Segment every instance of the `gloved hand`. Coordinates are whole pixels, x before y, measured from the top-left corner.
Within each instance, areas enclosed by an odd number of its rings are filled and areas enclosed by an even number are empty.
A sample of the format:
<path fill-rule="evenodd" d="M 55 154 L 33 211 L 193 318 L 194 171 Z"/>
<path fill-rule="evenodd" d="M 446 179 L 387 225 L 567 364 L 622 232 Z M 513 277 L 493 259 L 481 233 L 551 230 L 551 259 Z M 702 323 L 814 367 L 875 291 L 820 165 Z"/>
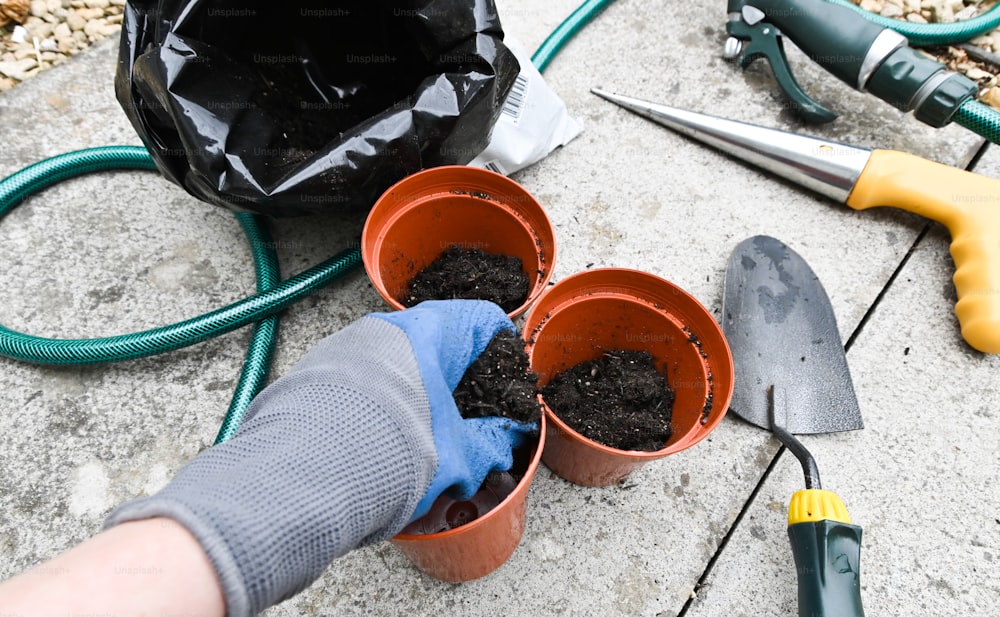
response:
<path fill-rule="evenodd" d="M 490 471 L 508 471 L 513 463 L 512 451 L 523 444 L 527 435 L 537 432 L 538 423 L 525 424 L 499 417 L 463 419 L 458 411 L 452 394 L 468 367 L 479 357 L 496 334 L 503 330 L 514 331 L 514 325 L 500 307 L 490 302 L 476 301 L 429 301 L 407 310 L 374 315 L 395 325 L 406 333 L 413 347 L 431 409 L 432 430 L 438 457 L 437 471 L 425 495 L 418 505 L 411 521 L 427 513 L 435 500 L 444 492 L 456 500 L 469 500 L 475 494 Z"/>
<path fill-rule="evenodd" d="M 290 372 L 267 388 L 253 401 L 238 432 L 228 441 L 201 452 L 158 494 L 124 504 L 110 514 L 105 526 L 162 515 L 179 521 L 198 539 L 217 572 L 230 616 L 254 614 L 303 590 L 317 578 L 332 560 L 354 548 L 391 537 L 427 509 L 440 494 L 455 485 L 454 497 L 469 498 L 491 470 L 507 470 L 512 464 L 512 451 L 536 428 L 499 418 L 461 419 L 450 394 L 466 369 L 499 331 L 514 328 L 500 307 L 481 300 L 428 301 L 396 314 L 370 314 L 320 342 Z"/>

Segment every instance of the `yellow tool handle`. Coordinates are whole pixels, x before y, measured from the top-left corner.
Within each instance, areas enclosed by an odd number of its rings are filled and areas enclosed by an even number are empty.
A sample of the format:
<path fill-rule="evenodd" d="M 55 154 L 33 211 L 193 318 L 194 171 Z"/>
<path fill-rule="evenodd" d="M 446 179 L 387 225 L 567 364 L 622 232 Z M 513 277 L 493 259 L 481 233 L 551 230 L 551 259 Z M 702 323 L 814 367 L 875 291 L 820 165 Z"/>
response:
<path fill-rule="evenodd" d="M 958 298 L 955 309 L 964 339 L 975 349 L 988 353 L 1000 353 L 1000 181 L 897 151 L 875 150 L 848 198 L 846 204 L 857 211 L 882 205 L 897 207 L 940 222 L 949 230 L 952 238 L 950 249 L 956 268 L 953 278 Z"/>

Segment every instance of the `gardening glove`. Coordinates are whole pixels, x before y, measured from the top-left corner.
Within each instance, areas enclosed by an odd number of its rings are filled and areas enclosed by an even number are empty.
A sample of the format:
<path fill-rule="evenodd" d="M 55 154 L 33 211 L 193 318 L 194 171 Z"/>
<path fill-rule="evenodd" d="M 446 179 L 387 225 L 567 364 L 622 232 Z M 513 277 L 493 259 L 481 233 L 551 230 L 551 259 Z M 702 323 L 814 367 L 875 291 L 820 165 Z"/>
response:
<path fill-rule="evenodd" d="M 351 550 L 395 535 L 454 480 L 466 492 L 492 469 L 510 467 L 511 451 L 529 430 L 510 421 L 473 422 L 459 419 L 449 391 L 498 330 L 513 327 L 500 308 L 483 301 L 458 300 L 426 303 L 392 315 L 369 314 L 320 342 L 286 375 L 261 392 L 252 402 L 239 429 L 229 441 L 204 450 L 188 463 L 164 489 L 154 495 L 126 503 L 109 514 L 105 528 L 124 522 L 161 516 L 179 521 L 196 537 L 212 563 L 224 594 L 228 616 L 253 615 L 296 594 L 317 579 L 332 560 Z"/>
<path fill-rule="evenodd" d="M 432 430 L 438 458 L 437 470 L 426 493 L 415 510 L 412 521 L 427 513 L 436 499 L 443 493 L 459 501 L 471 499 L 491 471 L 508 471 L 513 465 L 513 450 L 521 446 L 529 435 L 538 432 L 538 423 L 520 423 L 506 418 L 494 417 L 462 419 L 452 394 L 467 369 L 479 356 L 497 333 L 504 330 L 515 332 L 514 324 L 500 307 L 491 302 L 467 300 L 426 301 L 409 310 L 374 315 L 400 328 L 409 338 L 419 366 L 431 411 Z"/>

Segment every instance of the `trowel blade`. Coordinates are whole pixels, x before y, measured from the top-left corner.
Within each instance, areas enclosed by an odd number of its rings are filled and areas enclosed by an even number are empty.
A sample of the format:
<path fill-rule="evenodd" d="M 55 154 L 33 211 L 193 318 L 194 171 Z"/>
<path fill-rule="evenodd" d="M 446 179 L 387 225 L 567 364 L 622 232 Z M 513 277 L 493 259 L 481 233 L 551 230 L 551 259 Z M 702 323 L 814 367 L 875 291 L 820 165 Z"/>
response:
<path fill-rule="evenodd" d="M 723 304 L 723 329 L 732 350 L 736 380 L 730 411 L 758 427 L 770 429 L 768 391 L 772 386 L 784 389 L 787 405 L 786 430 L 794 434 L 812 434 L 861 429 L 863 424 L 844 349 L 829 299 L 820 281 L 804 259 L 779 240 L 766 236 L 755 236 L 742 242 L 733 250 L 727 266 Z"/>

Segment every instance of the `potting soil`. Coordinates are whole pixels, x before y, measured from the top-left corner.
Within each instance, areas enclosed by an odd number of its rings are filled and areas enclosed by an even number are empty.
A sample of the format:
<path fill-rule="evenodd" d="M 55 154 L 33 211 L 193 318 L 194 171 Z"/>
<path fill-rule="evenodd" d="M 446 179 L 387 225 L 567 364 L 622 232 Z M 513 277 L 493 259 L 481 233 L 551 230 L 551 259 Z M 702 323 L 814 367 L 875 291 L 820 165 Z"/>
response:
<path fill-rule="evenodd" d="M 523 304 L 528 297 L 530 282 L 519 257 L 488 253 L 478 248 L 468 249 L 453 245 L 448 248 L 409 282 L 405 298 L 400 302 L 409 307 L 425 300 L 458 299 L 478 299 L 492 301 L 509 313 Z"/>
<path fill-rule="evenodd" d="M 621 450 L 655 451 L 664 448 L 672 432 L 670 425 L 674 396 L 664 376 L 657 371 L 649 351 L 605 351 L 601 358 L 581 363 L 556 376 L 542 390 L 542 397 L 553 413 L 582 435 L 594 441 Z"/>
<path fill-rule="evenodd" d="M 530 371 L 528 357 L 524 349 L 524 343 L 513 333 L 505 331 L 497 334 L 477 360 L 469 367 L 453 393 L 459 411 L 463 418 L 471 418 L 497 416 L 510 418 L 520 422 L 538 422 L 541 416 L 541 408 L 537 398 L 537 376 Z"/>

